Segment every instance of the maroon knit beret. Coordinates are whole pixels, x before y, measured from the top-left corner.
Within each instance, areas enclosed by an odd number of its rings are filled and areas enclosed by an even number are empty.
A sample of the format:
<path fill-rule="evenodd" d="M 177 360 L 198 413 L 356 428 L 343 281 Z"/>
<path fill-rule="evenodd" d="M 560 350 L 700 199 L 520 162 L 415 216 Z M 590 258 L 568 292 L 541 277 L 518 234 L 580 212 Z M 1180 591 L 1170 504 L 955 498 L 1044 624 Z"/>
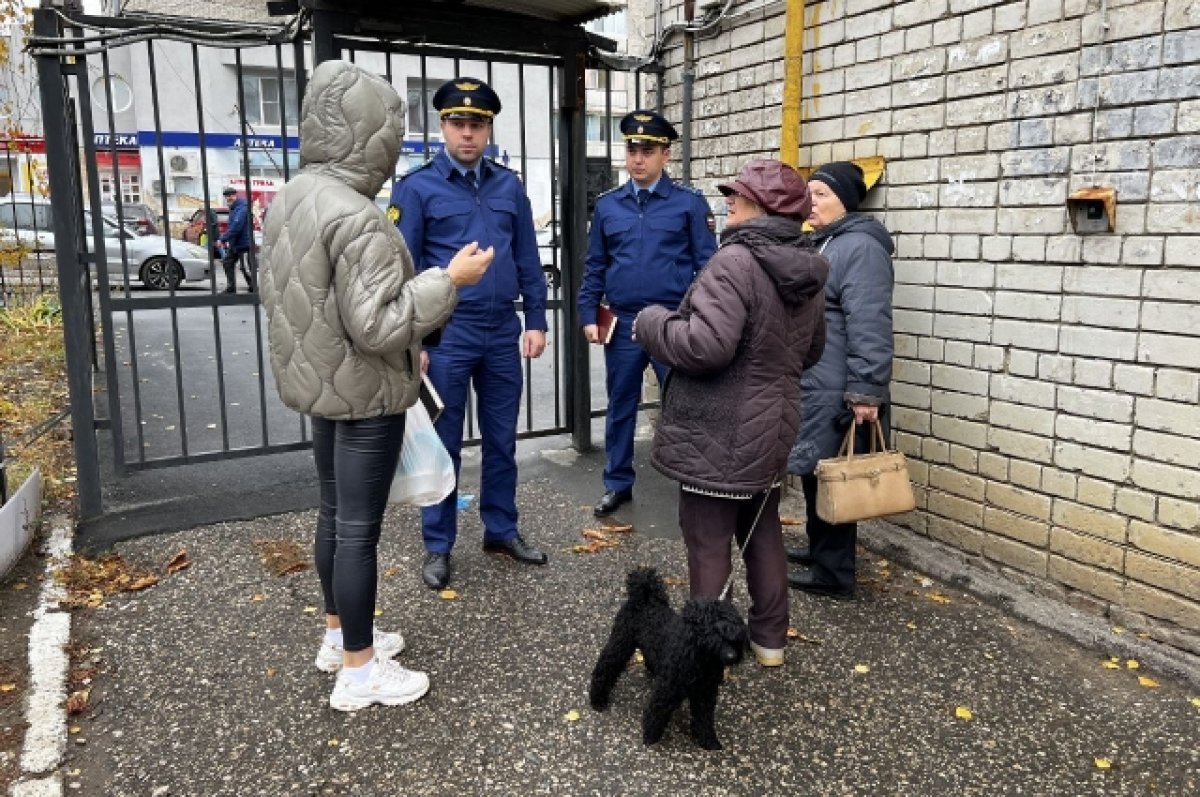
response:
<path fill-rule="evenodd" d="M 737 177 L 729 183 L 720 184 L 716 187 L 726 196 L 735 193 L 745 196 L 771 214 L 801 219 L 807 218 L 811 208 L 811 201 L 807 185 L 804 179 L 794 168 L 777 160 L 769 159 L 755 159 L 746 163 Z"/>

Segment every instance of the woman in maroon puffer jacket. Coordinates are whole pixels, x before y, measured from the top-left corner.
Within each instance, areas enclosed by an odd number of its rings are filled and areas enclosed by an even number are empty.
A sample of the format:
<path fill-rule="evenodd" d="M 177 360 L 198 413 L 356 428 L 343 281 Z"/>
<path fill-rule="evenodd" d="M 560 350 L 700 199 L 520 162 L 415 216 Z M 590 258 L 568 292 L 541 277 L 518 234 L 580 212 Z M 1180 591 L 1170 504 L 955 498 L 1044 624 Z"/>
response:
<path fill-rule="evenodd" d="M 788 622 L 787 562 L 778 514 L 779 487 L 800 423 L 800 377 L 804 368 L 818 362 L 824 345 L 823 287 L 829 270 L 828 261 L 808 245 L 800 227 L 811 206 L 806 183 L 793 168 L 774 160 L 751 160 L 733 182 L 717 186 L 726 197 L 728 216 L 720 247 L 696 280 L 675 313 L 658 306 L 648 307 L 637 316 L 633 332 L 650 355 L 672 368 L 663 390 L 662 411 L 652 447 L 652 465 L 681 484 L 679 520 L 688 554 L 690 588 L 692 597 L 720 596 L 731 571 L 730 542 L 735 536 L 743 550 L 751 607 L 747 615 L 751 644 L 760 665 L 781 666 Z M 758 526 L 745 542 L 758 513 Z"/>

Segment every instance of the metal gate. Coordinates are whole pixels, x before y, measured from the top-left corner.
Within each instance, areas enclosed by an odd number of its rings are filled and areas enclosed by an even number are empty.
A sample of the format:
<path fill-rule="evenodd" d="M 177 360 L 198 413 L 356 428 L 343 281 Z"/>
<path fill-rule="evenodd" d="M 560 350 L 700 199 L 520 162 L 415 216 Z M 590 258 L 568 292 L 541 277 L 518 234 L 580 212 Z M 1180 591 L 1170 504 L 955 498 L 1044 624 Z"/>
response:
<path fill-rule="evenodd" d="M 39 64 L 58 273 L 64 308 L 82 517 L 101 515 L 97 440 L 88 427 L 109 435 L 116 474 L 300 449 L 310 445 L 307 419 L 281 405 L 267 360 L 264 320 L 256 293 L 230 293 L 210 240 L 223 223 L 221 187 L 235 184 L 252 204 L 256 221 L 267 208 L 271 195 L 298 167 L 298 141 L 294 133 L 308 68 L 329 57 L 345 57 L 385 77 L 409 100 L 409 131 L 398 174 L 439 152 L 430 98 L 438 83 L 458 74 L 475 74 L 495 86 L 505 101 L 488 154 L 522 174 L 539 224 L 539 248 L 549 284 L 549 346 L 541 359 L 527 362 L 519 438 L 571 433 L 581 449 L 590 446 L 590 418 L 603 412 L 591 401 L 591 354 L 573 318 L 586 235 L 588 147 L 584 103 L 588 40 L 577 27 L 562 26 L 551 45 L 490 51 L 479 47 L 431 44 L 429 37 L 400 41 L 342 14 L 318 10 L 279 29 L 191 21 L 148 25 L 144 20 L 89 17 L 40 8 L 31 45 Z M 605 80 L 605 154 L 600 184 L 614 180 L 612 79 Z M 476 442 L 473 413 L 468 415 L 467 442 Z M 148 234 L 130 234 L 133 223 L 143 224 Z M 252 275 L 258 267 L 254 251 L 247 265 Z"/>

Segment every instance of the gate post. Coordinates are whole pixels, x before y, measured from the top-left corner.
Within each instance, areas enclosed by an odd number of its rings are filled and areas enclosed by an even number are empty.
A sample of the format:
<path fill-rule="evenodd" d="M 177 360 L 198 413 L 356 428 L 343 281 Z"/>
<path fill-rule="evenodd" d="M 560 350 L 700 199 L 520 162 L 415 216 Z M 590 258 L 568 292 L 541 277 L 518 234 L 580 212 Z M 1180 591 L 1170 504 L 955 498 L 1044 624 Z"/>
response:
<path fill-rule="evenodd" d="M 583 453 L 592 450 L 589 345 L 582 333 L 578 320 L 576 300 L 583 276 L 587 236 L 585 94 L 584 84 L 585 54 L 579 51 L 572 51 L 565 54 L 560 102 L 561 139 L 563 143 L 561 204 L 566 256 L 565 280 L 566 292 L 563 302 L 565 356 L 567 360 L 566 389 L 568 396 L 568 424 L 571 428 L 574 448 Z"/>
<path fill-rule="evenodd" d="M 88 288 L 88 265 L 80 250 L 82 236 L 78 226 L 82 218 L 80 202 L 75 120 L 68 107 L 68 71 L 75 74 L 80 64 L 65 70 L 59 55 L 37 54 L 43 127 L 50 191 L 55 200 L 54 226 L 56 259 L 64 329 L 64 342 L 76 464 L 80 520 L 98 517 L 102 511 L 101 484 L 93 402 L 91 353 L 94 334 L 89 322 L 91 298 Z M 40 8 L 35 11 L 34 33 L 44 39 L 62 39 L 63 33 L 55 8 Z"/>

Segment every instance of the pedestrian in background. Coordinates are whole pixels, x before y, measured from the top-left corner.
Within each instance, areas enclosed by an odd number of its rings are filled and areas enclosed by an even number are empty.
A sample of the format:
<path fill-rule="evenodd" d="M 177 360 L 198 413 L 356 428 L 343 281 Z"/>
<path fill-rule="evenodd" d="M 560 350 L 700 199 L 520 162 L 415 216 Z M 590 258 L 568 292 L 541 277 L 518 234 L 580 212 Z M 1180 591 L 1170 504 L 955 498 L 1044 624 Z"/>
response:
<path fill-rule="evenodd" d="M 698 190 L 673 181 L 664 171 L 670 156 L 670 143 L 679 136 L 667 120 L 652 111 L 638 110 L 626 115 L 619 125 L 626 142 L 626 167 L 631 177 L 629 182 L 598 197 L 591 224 L 585 270 L 578 298 L 578 310 L 585 337 L 591 343 L 605 344 L 607 406 L 605 432 L 606 463 L 603 473 L 605 492 L 594 508 L 595 517 L 609 516 L 634 496 L 634 442 L 643 375 L 648 363 L 654 368 L 660 385 L 665 383 L 667 366 L 649 355 L 631 336 L 633 318 L 645 307 L 655 304 L 673 311 L 716 248 L 711 209 Z M 601 339 L 596 317 L 603 299 L 615 316 L 616 326 L 608 343 Z"/>
<path fill-rule="evenodd" d="M 427 353 L 428 375 L 446 407 L 434 425 L 453 461 L 456 474 L 460 472 L 462 439 L 470 388 L 474 387 L 482 445 L 482 468 L 479 512 L 484 526 L 483 549 L 525 564 L 545 565 L 548 556 L 524 540 L 518 528 L 516 431 L 523 385 L 521 358 L 538 358 L 545 349 L 547 288 L 539 256 L 529 199 L 516 173 L 484 156 L 501 103 L 494 91 L 481 80 L 463 76 L 442 84 L 431 100 L 439 114 L 445 149 L 425 164 L 407 173 L 394 187 L 389 212 L 408 243 L 418 272 L 441 267 L 464 245 L 474 240 L 495 250 L 495 261 L 479 284 L 461 292 L 458 305 L 438 344 Z M 458 489 L 438 505 L 422 509 L 422 532 L 427 553 L 421 576 L 429 588 L 443 589 L 451 578 L 451 551 L 457 539 Z M 514 306 L 518 298 L 523 302 L 524 328 Z"/>
<path fill-rule="evenodd" d="M 377 549 L 384 510 L 403 442 L 406 409 L 416 402 L 421 382 L 418 366 L 422 339 L 443 324 L 453 311 L 460 289 L 481 279 L 493 254 L 470 243 L 450 259 L 446 267 L 415 274 L 406 244 L 372 200 L 394 172 L 404 133 L 404 104 L 390 83 L 344 61 L 326 61 L 313 70 L 300 118 L 301 170 L 277 195 L 264 232 L 262 297 L 268 328 L 270 362 L 282 401 L 292 409 L 311 416 L 314 456 L 321 489 L 314 553 L 324 599 L 326 631 L 314 663 L 320 670 L 339 673 L 329 703 L 336 710 L 353 711 L 375 703 L 398 705 L 418 699 L 429 689 L 428 677 L 391 660 L 405 645 L 400 634 L 375 631 L 373 623 L 377 592 Z"/>
<path fill-rule="evenodd" d="M 809 244 L 800 223 L 810 210 L 809 190 L 799 172 L 776 160 L 751 160 L 732 182 L 717 186 L 726 197 L 728 213 L 720 247 L 675 311 L 652 305 L 637 315 L 633 333 L 651 355 L 671 368 L 663 393 L 661 417 L 654 437 L 651 462 L 658 471 L 680 482 L 679 519 L 687 554 L 691 597 L 720 597 L 731 572 L 730 545 L 735 538 L 741 550 L 751 605 L 746 617 L 752 649 L 762 667 L 783 665 L 788 621 L 787 565 L 778 509 L 780 486 L 800 423 L 800 381 L 803 370 L 819 361 L 824 343 L 823 288 L 830 265 Z"/>
<path fill-rule="evenodd" d="M 240 269 L 247 283 L 248 292 L 255 293 L 256 287 L 252 273 L 248 267 L 246 259 L 253 246 L 253 236 L 249 210 L 245 198 L 239 196 L 238 191 L 232 187 L 226 187 L 223 191 L 223 197 L 228 207 L 228 218 L 226 230 L 217 239 L 222 252 L 222 262 L 227 282 L 225 293 L 236 293 L 236 271 Z"/>
<path fill-rule="evenodd" d="M 850 424 L 856 424 L 855 451 L 864 451 L 870 448 L 874 421 L 879 420 L 888 434 L 893 347 L 892 298 L 894 281 L 892 237 L 878 220 L 857 212 L 867 190 L 861 169 L 851 162 L 831 162 L 814 171 L 809 178 L 813 206 L 807 220 L 814 229 L 813 242 L 829 260 L 832 268 L 825 287 L 826 345 L 820 363 L 805 372 L 802 380 L 803 426 L 789 460 L 789 472 L 800 475 L 806 506 L 808 548 L 789 551 L 789 559 L 810 568 L 789 576 L 790 586 L 813 594 L 847 599 L 855 594 L 857 523 L 829 524 L 816 515 L 817 477 L 813 474 L 819 459 L 837 456 Z"/>

